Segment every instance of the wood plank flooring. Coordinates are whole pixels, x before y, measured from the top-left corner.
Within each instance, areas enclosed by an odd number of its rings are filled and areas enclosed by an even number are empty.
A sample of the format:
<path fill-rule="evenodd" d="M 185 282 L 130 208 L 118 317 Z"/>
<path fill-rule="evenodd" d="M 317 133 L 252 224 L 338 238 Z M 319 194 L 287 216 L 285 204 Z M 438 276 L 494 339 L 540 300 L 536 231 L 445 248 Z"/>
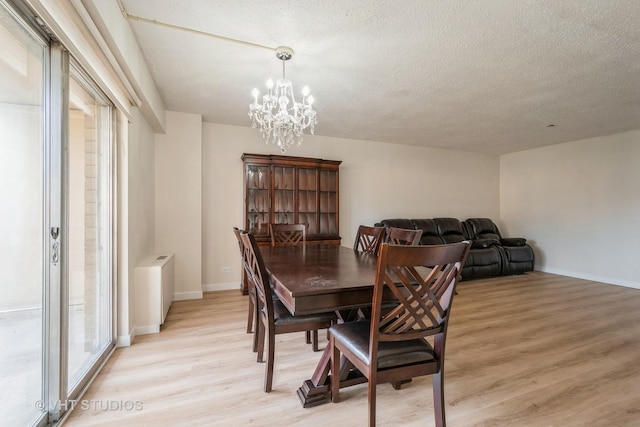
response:
<path fill-rule="evenodd" d="M 527 275 L 461 282 L 454 302 L 447 347 L 445 392 L 448 426 L 640 426 L 640 290 L 536 272 Z M 64 426 L 137 425 L 188 426 L 308 426 L 337 425 L 345 427 L 366 425 L 367 403 L 366 384 L 341 391 L 341 401 L 303 410 L 296 395 L 297 388 L 310 376 L 320 355 L 304 343 L 303 333 L 276 336 L 276 357 L 273 393 L 262 393 L 264 364 L 257 364 L 251 349 L 251 335 L 245 333 L 247 298 L 238 291 L 207 293 L 202 300 L 174 302 L 160 333 L 138 337 L 131 347 L 117 349 L 84 396 L 89 408 L 76 407 Z M 433 407 L 430 377 L 418 378 L 398 392 L 388 384 L 378 385 L 378 426 L 433 426 Z"/>

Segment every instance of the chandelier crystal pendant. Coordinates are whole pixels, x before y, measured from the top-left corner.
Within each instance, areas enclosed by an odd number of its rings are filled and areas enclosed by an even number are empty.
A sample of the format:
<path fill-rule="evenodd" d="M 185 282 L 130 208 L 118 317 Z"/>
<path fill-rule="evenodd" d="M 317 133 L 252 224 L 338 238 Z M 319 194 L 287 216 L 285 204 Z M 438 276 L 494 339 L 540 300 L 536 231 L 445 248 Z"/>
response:
<path fill-rule="evenodd" d="M 259 126 L 265 143 L 277 145 L 282 153 L 294 144 L 300 146 L 303 140 L 303 130 L 309 127 L 312 135 L 314 134 L 314 128 L 317 123 L 316 112 L 312 107 L 314 99 L 309 94 L 309 89 L 306 85 L 302 91 L 302 99 L 300 103 L 295 100 L 291 81 L 285 78 L 285 62 L 293 57 L 293 49 L 286 47 L 277 47 L 275 56 L 282 61 L 282 78 L 277 80 L 274 87 L 274 81 L 269 79 L 266 85 L 269 92 L 262 97 L 262 103 L 258 103 L 259 91 L 254 88 L 252 94 L 254 98 L 254 102 L 250 104 L 249 116 L 252 121 L 252 128 Z"/>

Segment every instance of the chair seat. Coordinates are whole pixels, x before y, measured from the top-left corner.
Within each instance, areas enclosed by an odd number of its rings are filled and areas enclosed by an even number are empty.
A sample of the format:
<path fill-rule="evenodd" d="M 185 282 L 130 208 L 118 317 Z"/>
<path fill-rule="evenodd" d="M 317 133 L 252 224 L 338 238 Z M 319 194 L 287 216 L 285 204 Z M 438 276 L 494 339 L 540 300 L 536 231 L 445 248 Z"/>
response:
<path fill-rule="evenodd" d="M 298 316 L 293 316 L 280 300 L 273 300 L 274 309 L 275 325 L 286 325 L 311 322 L 316 323 L 325 322 L 329 324 L 337 319 L 336 315 L 332 313 L 323 313 Z"/>
<path fill-rule="evenodd" d="M 427 341 L 420 339 L 397 342 L 379 342 L 378 351 L 378 368 L 383 369 L 387 368 L 426 362 L 435 361 L 433 349 Z M 370 326 L 370 321 L 359 321 L 357 322 L 350 322 L 334 325 L 330 329 L 331 335 L 347 349 L 364 362 L 370 365 L 369 354 Z"/>

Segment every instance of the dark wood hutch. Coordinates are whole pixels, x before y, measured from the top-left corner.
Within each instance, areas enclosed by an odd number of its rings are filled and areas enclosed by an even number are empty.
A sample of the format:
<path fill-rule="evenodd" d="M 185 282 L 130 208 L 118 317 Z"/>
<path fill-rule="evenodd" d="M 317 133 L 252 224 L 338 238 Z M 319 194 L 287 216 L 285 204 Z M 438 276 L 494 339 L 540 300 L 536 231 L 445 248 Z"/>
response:
<path fill-rule="evenodd" d="M 242 158 L 244 165 L 244 228 L 254 234 L 259 244 L 270 244 L 269 223 L 284 224 L 303 223 L 307 224 L 307 244 L 340 244 L 339 225 L 339 161 L 277 155 L 264 155 L 243 153 Z"/>

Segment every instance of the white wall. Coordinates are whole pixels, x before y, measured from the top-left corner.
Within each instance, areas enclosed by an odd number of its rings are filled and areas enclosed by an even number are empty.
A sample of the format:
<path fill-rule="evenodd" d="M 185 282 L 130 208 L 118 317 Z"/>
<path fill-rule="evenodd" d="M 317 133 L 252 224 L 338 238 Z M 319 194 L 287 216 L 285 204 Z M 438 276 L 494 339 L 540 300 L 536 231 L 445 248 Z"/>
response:
<path fill-rule="evenodd" d="M 127 122 L 123 115 L 119 115 L 120 130 L 117 154 L 119 166 L 118 186 L 118 257 L 117 310 L 117 329 L 118 345 L 129 345 L 135 336 L 135 288 L 134 272 L 137 265 L 155 251 L 155 135 L 150 126 L 137 108 L 132 108 L 132 122 Z"/>
<path fill-rule="evenodd" d="M 526 237 L 533 246 L 536 254 L 536 269 L 553 273 L 640 288 L 640 264 L 637 259 L 639 252 L 640 228 L 640 130 L 621 134 L 578 141 L 502 156 L 500 160 L 500 211 L 505 235 Z"/>
<path fill-rule="evenodd" d="M 155 226 L 156 244 L 156 251 L 160 253 L 170 252 L 175 254 L 175 299 L 198 298 L 202 296 L 202 123 L 201 115 L 171 112 L 166 112 L 166 134 L 156 134 L 155 143 L 155 190 L 156 222 Z"/>
<path fill-rule="evenodd" d="M 427 218 L 445 216 L 463 219 L 473 216 L 499 217 L 499 158 L 494 156 L 446 150 L 387 144 L 375 142 L 305 135 L 304 145 L 289 150 L 286 155 L 341 160 L 340 175 L 340 231 L 343 246 L 351 247 L 358 225 L 371 224 L 386 218 Z M 264 144 L 258 131 L 250 128 L 204 123 L 202 150 L 203 174 L 202 179 L 203 239 L 203 281 L 207 290 L 239 286 L 240 266 L 237 244 L 232 232 L 232 226 L 243 227 L 243 176 L 242 153 L 280 154 L 276 148 Z M 225 266 L 232 266 L 232 274 L 225 274 L 220 270 Z"/>

